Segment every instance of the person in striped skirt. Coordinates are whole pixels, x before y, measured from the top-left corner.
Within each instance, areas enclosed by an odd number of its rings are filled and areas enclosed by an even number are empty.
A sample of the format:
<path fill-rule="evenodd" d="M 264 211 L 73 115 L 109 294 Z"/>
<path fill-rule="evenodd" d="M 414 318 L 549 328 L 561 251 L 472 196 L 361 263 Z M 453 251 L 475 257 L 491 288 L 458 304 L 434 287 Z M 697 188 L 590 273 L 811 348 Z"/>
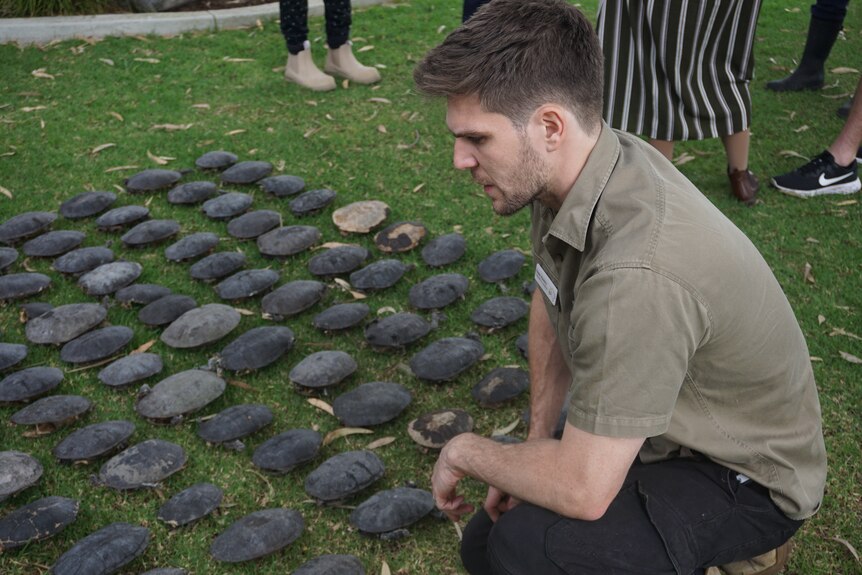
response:
<path fill-rule="evenodd" d="M 648 137 L 651 144 L 671 160 L 675 141 L 721 138 L 727 154 L 728 174 L 733 195 L 747 205 L 755 204 L 759 183 L 748 167 L 752 107 L 749 86 L 752 77 L 754 35 L 761 4 L 760 0 L 716 0 L 712 2 L 688 2 L 684 0 L 603 0 L 599 6 L 597 30 L 605 57 L 605 90 L 604 119 L 614 128 Z"/>

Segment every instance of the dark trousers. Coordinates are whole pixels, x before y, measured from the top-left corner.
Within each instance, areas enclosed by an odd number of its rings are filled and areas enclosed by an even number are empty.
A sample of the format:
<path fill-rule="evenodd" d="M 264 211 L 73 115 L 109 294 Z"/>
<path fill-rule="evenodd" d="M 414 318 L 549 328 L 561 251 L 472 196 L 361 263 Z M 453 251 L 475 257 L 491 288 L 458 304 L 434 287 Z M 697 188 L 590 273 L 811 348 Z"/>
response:
<path fill-rule="evenodd" d="M 847 7 L 849 0 L 817 0 L 815 4 L 811 6 L 811 14 L 813 17 L 842 24 L 846 15 Z"/>
<path fill-rule="evenodd" d="M 303 43 L 307 40 L 308 32 L 307 20 L 308 12 L 308 0 L 279 0 L 281 30 L 286 40 L 288 51 L 292 54 L 296 54 L 303 50 Z M 327 43 L 330 49 L 337 49 L 348 41 L 351 22 L 351 7 L 350 0 L 324 0 Z"/>
<path fill-rule="evenodd" d="M 593 522 L 566 518 L 543 508 L 523 503 L 503 515 L 494 524 L 484 511 L 477 512 L 464 530 L 461 548 L 462 561 L 470 574 L 521 575 L 558 575 L 701 574 L 706 567 L 754 557 L 777 547 L 790 538 L 803 523 L 788 518 L 771 502 L 767 490 L 752 481 L 740 482 L 735 472 L 704 459 L 675 459 L 658 463 L 633 465 L 620 492 L 602 518 Z"/>

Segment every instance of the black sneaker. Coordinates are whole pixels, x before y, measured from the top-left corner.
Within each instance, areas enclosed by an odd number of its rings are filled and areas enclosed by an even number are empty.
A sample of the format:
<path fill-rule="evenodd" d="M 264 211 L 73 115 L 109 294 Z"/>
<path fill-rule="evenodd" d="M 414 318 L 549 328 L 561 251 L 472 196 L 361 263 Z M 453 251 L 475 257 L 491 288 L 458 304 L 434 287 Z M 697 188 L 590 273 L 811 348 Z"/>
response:
<path fill-rule="evenodd" d="M 857 163 L 862 163 L 862 146 L 861 146 L 857 149 L 856 158 Z"/>
<path fill-rule="evenodd" d="M 857 162 L 852 162 L 850 166 L 839 166 L 829 151 L 825 151 L 806 164 L 790 172 L 772 178 L 771 183 L 781 192 L 798 197 L 806 198 L 829 194 L 850 194 L 859 191 L 862 186 L 857 174 Z"/>

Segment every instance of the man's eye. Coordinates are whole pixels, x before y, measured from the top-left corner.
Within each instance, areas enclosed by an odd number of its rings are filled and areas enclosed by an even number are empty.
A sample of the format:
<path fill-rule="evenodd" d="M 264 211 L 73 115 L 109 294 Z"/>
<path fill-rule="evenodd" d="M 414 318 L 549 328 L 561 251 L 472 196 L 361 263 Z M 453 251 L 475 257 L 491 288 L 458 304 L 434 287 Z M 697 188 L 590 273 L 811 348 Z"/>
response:
<path fill-rule="evenodd" d="M 483 136 L 468 136 L 468 141 L 475 145 L 479 145 L 485 142 L 485 137 Z"/>

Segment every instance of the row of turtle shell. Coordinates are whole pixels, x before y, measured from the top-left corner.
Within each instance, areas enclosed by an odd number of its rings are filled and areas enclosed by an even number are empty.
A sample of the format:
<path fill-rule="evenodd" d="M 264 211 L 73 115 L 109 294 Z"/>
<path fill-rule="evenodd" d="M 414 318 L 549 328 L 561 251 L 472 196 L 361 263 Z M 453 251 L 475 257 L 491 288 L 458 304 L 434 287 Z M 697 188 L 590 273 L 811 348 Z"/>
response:
<path fill-rule="evenodd" d="M 360 386 L 337 397 L 333 404 L 333 408 L 337 416 L 346 425 L 373 425 L 377 423 L 369 419 L 371 415 L 375 416 L 379 416 L 381 411 L 386 411 L 377 407 L 383 405 L 390 405 L 390 410 L 397 416 L 410 402 L 411 397 L 408 391 L 400 385 L 386 382 L 374 382 L 360 385 Z M 423 258 L 429 266 L 442 265 L 447 265 L 455 261 L 463 255 L 464 251 L 464 246 L 463 237 L 458 234 L 452 234 L 438 238 L 428 243 L 423 250 Z M 319 241 L 320 237 L 318 229 L 307 226 L 288 226 L 283 228 L 279 227 L 275 228 L 267 233 L 271 234 L 270 238 L 302 238 L 302 241 L 288 248 L 281 248 L 280 252 L 276 249 L 270 249 L 274 253 L 266 255 L 274 255 L 277 257 L 288 256 L 306 249 Z M 409 223 L 395 224 L 386 230 L 377 235 L 382 239 L 385 239 L 388 243 L 392 245 L 391 252 L 400 252 L 402 246 L 414 247 L 425 234 L 424 226 L 414 224 Z M 185 261 L 192 260 L 203 255 L 208 251 L 217 245 L 217 236 L 213 239 L 214 233 L 209 236 L 191 239 L 181 244 L 187 238 L 181 238 L 179 242 L 170 246 L 174 249 L 169 252 L 173 258 L 169 257 L 167 249 L 165 257 L 174 261 Z M 315 317 L 315 325 L 321 329 L 328 330 L 337 330 L 344 321 L 343 315 L 351 315 L 351 314 L 360 316 L 359 322 L 362 322 L 369 312 L 367 305 L 359 303 L 355 304 L 338 304 L 342 307 L 333 306 L 330 310 L 326 310 L 329 314 L 322 313 Z M 389 276 L 394 277 L 393 283 L 399 279 L 409 268 L 397 260 L 379 260 L 382 262 L 387 262 L 366 272 L 366 276 L 370 276 L 366 287 L 360 288 L 365 290 L 382 289 L 391 285 Z M 233 412 L 238 412 L 245 408 L 251 408 L 255 406 L 244 406 L 232 406 L 201 424 L 198 428 L 198 432 L 201 437 L 213 443 L 222 443 L 235 435 L 208 436 L 206 430 L 209 426 L 214 429 L 227 428 L 231 426 L 225 423 Z M 246 350 L 246 344 L 241 345 L 237 343 L 237 347 L 240 351 L 233 354 L 230 353 L 227 346 L 217 358 L 219 367 L 223 369 L 233 369 L 233 367 L 238 367 L 237 371 L 248 369 L 257 369 L 269 364 L 273 360 L 267 359 L 260 364 L 242 365 L 232 367 L 230 363 L 230 357 L 239 358 L 246 356 L 255 356 L 257 353 L 243 353 L 242 350 Z M 195 203 L 203 201 L 195 197 L 190 200 L 185 194 L 189 194 L 193 196 L 198 193 L 204 195 L 211 194 L 212 190 L 212 186 L 202 184 L 198 185 L 193 182 L 186 184 L 181 184 L 169 192 L 169 196 L 173 195 L 172 199 L 177 203 L 181 203 L 180 196 L 184 197 L 188 201 Z M 411 504 L 406 504 L 406 514 L 411 515 L 410 509 L 417 508 L 425 510 L 421 512 L 414 510 L 412 513 L 420 518 L 428 513 L 433 506 L 433 501 L 428 493 L 417 494 L 418 500 L 422 500 L 422 504 L 418 504 L 411 498 L 404 497 L 400 490 L 390 490 L 397 492 L 398 496 L 394 497 L 396 501 L 400 500 L 414 501 Z M 338 261 L 338 252 L 336 252 L 328 257 L 332 260 L 321 257 L 315 260 L 315 266 L 319 265 L 323 266 L 316 275 L 326 277 L 359 271 L 359 265 L 343 272 L 340 268 L 333 272 L 331 267 L 326 269 L 326 265 L 332 265 L 332 261 Z M 364 523 L 358 519 L 354 520 L 353 516 L 351 516 L 351 523 L 361 530 L 369 532 L 388 532 L 399 529 L 404 523 L 395 522 L 384 529 L 369 524 L 369 519 Z M 367 462 L 363 461 L 359 470 L 361 473 L 357 473 L 357 468 L 346 475 L 344 481 L 357 485 L 363 485 L 362 473 L 365 473 L 371 478 L 376 474 L 367 471 L 373 467 Z M 328 460 L 317 469 L 323 469 L 326 471 L 319 471 L 315 470 L 320 477 L 326 480 L 333 480 L 337 475 L 328 468 L 337 466 Z M 467 368 L 475 362 L 474 357 L 476 353 L 470 354 L 462 354 L 469 359 L 465 362 L 455 361 L 454 363 L 458 364 L 461 371 Z M 370 333 L 378 329 L 381 323 L 390 323 L 397 324 L 398 320 L 389 319 L 397 316 L 390 316 L 372 324 L 369 328 Z M 243 431 L 238 432 L 238 436 L 242 437 L 246 434 L 253 433 L 268 423 L 268 421 L 257 426 L 253 426 Z M 370 514 L 376 521 L 389 515 L 388 511 L 374 510 Z M 321 500 L 337 500 L 343 497 L 333 497 L 331 494 L 327 495 L 316 494 L 311 496 Z M 272 182 L 273 189 L 280 185 L 298 187 L 298 182 L 295 181 L 291 182 Z M 461 288 L 462 283 L 459 277 L 455 282 L 454 290 L 451 285 L 447 289 L 457 292 L 460 289 L 466 291 L 466 287 Z M 179 181 L 179 177 L 174 174 L 162 174 L 168 179 L 177 178 L 165 187 L 169 187 Z M 363 283 L 363 276 L 360 274 L 355 277 L 351 276 L 351 283 L 359 284 Z M 345 454 L 340 454 L 330 459 L 335 460 L 343 459 L 345 462 L 352 459 Z M 246 340 L 252 344 L 259 339 L 263 340 L 263 336 L 255 336 L 249 335 Z M 369 256 L 368 251 L 363 248 L 358 248 L 366 253 L 361 258 L 360 264 L 364 264 L 367 260 Z M 427 307 L 420 307 L 420 305 L 412 304 L 418 309 L 437 309 L 437 306 L 431 305 Z M 381 282 L 374 275 L 387 275 L 386 281 Z M 125 470 L 121 477 L 128 477 L 130 472 L 125 466 L 120 466 Z M 266 406 L 257 406 L 257 411 L 265 414 L 266 410 Z M 112 476 L 106 473 L 100 473 L 100 477 L 104 480 Z M 172 450 L 161 445 L 161 450 L 167 454 Z M 345 463 L 342 465 L 348 468 L 359 464 L 354 462 L 353 464 Z M 292 344 L 292 335 L 287 338 L 282 333 L 282 339 L 288 339 L 291 341 L 287 348 Z M 382 338 L 391 337 L 391 335 L 387 335 L 386 330 L 383 330 Z M 125 373 L 126 370 L 117 366 L 116 370 L 121 373 Z M 424 323 L 414 322 L 421 327 L 421 331 L 425 329 Z M 361 571 L 361 565 L 354 557 L 353 566 L 359 565 Z M 145 396 L 141 401 L 145 401 L 155 390 L 155 389 Z M 293 192 L 285 192 L 284 195 L 291 195 L 302 190 L 298 190 Z M 162 369 L 160 364 L 158 370 L 153 372 L 146 376 L 153 375 Z M 463 296 L 463 292 L 455 296 L 454 301 Z M 232 540 L 236 539 L 240 536 L 235 535 L 231 535 L 229 539 Z M 257 236 L 259 245 L 267 243 L 260 241 L 260 236 Z M 142 484 L 149 484 L 151 480 L 145 479 Z M 272 438 L 273 440 L 285 435 L 284 433 Z M 372 499 L 379 499 L 384 497 L 375 495 Z M 263 443 L 255 453 L 256 456 L 263 446 Z M 329 560 L 321 558 L 321 564 Z M 423 362 L 418 360 L 416 363 L 421 366 Z M 309 263 L 309 268 L 311 271 L 312 265 L 311 260 Z M 318 440 L 313 439 L 311 443 L 318 443 Z M 297 464 L 295 463 L 286 466 L 289 468 Z M 134 372 L 135 370 L 130 365 L 129 370 Z M 122 445 L 125 440 L 121 440 L 118 445 Z M 368 457 L 364 455 L 358 455 L 359 458 Z M 423 301 L 422 298 L 417 296 L 419 302 Z M 303 566 L 299 572 L 304 572 L 303 569 L 307 566 Z M 270 193 L 278 194 L 270 190 L 266 190 Z M 483 353 L 483 349 L 479 353 L 479 358 Z M 106 378 L 114 382 L 115 378 Z M 174 460 L 179 461 L 180 457 L 175 457 Z M 178 338 L 185 341 L 185 336 Z M 244 336 L 241 336 L 234 341 L 238 341 Z M 138 355 L 155 355 L 153 354 L 135 354 Z M 213 422 L 211 425 L 207 426 L 207 422 Z M 460 363 L 466 363 L 466 366 L 461 366 Z M 311 304 L 319 302 L 319 298 Z M 123 380 L 122 376 L 115 379 Z M 415 317 L 424 322 L 419 316 Z M 308 245 L 301 245 L 303 241 Z M 354 285 L 353 287 L 359 288 L 359 285 Z M 281 326 L 273 326 L 281 328 L 287 330 Z M 269 328 L 255 328 L 262 330 Z M 331 367 L 327 362 L 327 369 Z M 370 505 L 362 504 L 366 507 L 370 507 Z M 376 406 L 371 409 L 367 406 Z M 359 453 L 371 453 L 369 452 L 356 452 Z M 425 504 L 430 500 L 430 505 Z M 137 188 L 136 191 L 144 191 Z M 261 253 L 266 252 L 262 248 Z M 188 299 L 184 303 L 189 304 Z M 328 316 L 334 316 L 331 320 Z M 349 323 L 353 326 L 357 323 Z M 133 381 L 139 381 L 139 379 L 133 379 Z M 149 225 L 153 227 L 158 227 L 151 224 Z M 239 253 L 237 252 L 225 252 L 228 253 Z M 261 419 L 265 420 L 268 418 L 264 417 Z M 338 571 L 347 573 L 349 571 Z M 300 249 L 295 246 L 302 246 Z M 163 306 L 168 307 L 164 302 Z M 219 338 L 207 341 L 214 341 Z M 131 358 L 135 357 L 135 355 L 128 357 Z M 219 199 L 210 197 L 209 199 Z M 83 199 L 78 201 L 83 203 Z M 373 262 L 374 265 L 379 262 Z M 334 308 L 335 311 L 329 311 Z M 249 330 L 249 333 L 255 330 Z M 131 378 L 137 377 L 133 375 Z M 376 396 L 376 400 L 372 401 Z M 270 286 L 264 289 L 269 289 Z M 455 354 L 456 359 L 458 354 Z M 346 252 L 349 250 L 342 250 Z M 151 300 L 154 302 L 158 300 Z M 267 346 L 260 346 L 263 348 Z"/>

